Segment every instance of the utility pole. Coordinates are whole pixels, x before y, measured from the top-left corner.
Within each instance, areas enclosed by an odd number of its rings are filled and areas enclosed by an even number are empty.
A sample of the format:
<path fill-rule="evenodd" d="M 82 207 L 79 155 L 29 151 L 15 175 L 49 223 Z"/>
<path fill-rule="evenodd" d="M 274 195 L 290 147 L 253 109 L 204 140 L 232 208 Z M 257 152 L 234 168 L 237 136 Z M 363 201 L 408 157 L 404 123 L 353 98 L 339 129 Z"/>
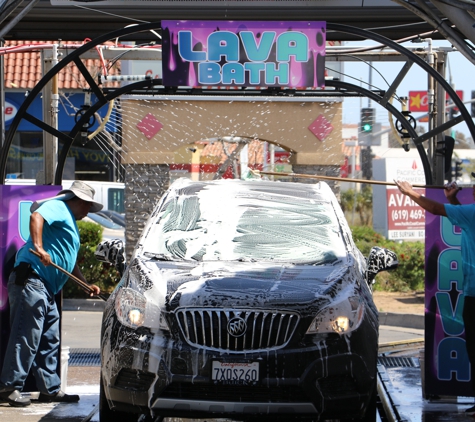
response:
<path fill-rule="evenodd" d="M 446 169 L 451 165 L 451 157 L 453 149 L 453 145 L 449 145 L 449 141 L 444 133 L 439 133 L 433 141 L 435 149 L 432 159 L 432 174 L 434 183 L 438 185 L 443 185 L 445 180 Z M 446 119 L 445 109 L 446 97 L 446 91 L 438 84 L 434 84 L 435 96 L 435 101 L 432 118 L 429 113 L 429 122 L 438 127 L 444 123 Z M 447 53 L 439 50 L 435 56 L 434 68 L 445 78 L 446 68 Z M 428 130 L 432 130 L 430 126 Z M 450 154 L 446 153 L 450 151 Z"/>
<path fill-rule="evenodd" d="M 58 139 L 50 133 L 43 131 L 43 150 L 44 154 L 43 161 L 43 172 L 38 174 L 36 178 L 37 184 L 42 184 L 49 185 L 54 183 L 54 178 L 57 165 L 58 151 Z M 58 75 L 56 74 L 43 90 L 43 121 L 54 129 L 58 129 L 58 108 L 59 102 Z M 58 63 L 58 45 L 54 44 L 52 50 L 42 50 L 42 73 L 44 75 Z"/>

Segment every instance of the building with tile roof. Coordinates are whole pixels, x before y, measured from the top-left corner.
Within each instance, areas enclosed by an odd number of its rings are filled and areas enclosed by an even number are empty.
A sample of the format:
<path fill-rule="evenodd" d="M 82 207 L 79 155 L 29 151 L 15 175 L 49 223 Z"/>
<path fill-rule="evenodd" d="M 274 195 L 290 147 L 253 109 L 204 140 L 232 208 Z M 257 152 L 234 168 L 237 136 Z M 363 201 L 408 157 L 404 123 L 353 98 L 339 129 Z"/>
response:
<path fill-rule="evenodd" d="M 54 43 L 59 48 L 63 47 L 67 51 L 69 47 L 72 51 L 85 43 L 69 42 L 64 42 L 56 43 L 49 41 L 12 41 L 10 40 L 5 42 L 4 47 L 0 49 L 3 54 L 4 62 L 4 85 L 6 90 L 15 89 L 31 89 L 39 82 L 42 77 L 42 51 L 53 48 Z M 83 75 L 81 74 L 76 66 L 68 66 L 58 73 L 58 88 L 61 90 L 82 90 L 88 87 Z M 97 80 L 98 74 L 104 74 L 104 64 L 98 59 L 87 59 L 83 61 L 90 74 Z M 118 61 L 112 66 L 107 66 L 107 72 L 110 76 L 120 74 L 120 61 Z M 106 82 L 108 87 L 119 87 L 119 82 Z"/>

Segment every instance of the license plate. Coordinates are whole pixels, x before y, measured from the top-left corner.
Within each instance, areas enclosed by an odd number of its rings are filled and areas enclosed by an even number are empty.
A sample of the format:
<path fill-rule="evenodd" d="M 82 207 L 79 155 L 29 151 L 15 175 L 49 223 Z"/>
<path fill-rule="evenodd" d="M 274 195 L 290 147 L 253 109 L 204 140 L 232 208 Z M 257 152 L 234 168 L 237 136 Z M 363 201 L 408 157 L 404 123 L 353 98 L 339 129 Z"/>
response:
<path fill-rule="evenodd" d="M 213 361 L 212 363 L 212 380 L 215 381 L 226 384 L 251 384 L 256 383 L 259 379 L 259 362 L 241 363 Z"/>

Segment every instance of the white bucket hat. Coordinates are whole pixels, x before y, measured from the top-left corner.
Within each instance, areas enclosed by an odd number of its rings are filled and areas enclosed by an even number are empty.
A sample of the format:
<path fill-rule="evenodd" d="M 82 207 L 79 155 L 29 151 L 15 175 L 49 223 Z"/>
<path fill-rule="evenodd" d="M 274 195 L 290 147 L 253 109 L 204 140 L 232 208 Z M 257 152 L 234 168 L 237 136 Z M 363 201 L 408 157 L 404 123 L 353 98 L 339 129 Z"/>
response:
<path fill-rule="evenodd" d="M 91 208 L 89 212 L 95 213 L 103 209 L 103 205 L 102 204 L 93 200 L 95 191 L 92 187 L 81 181 L 74 181 L 70 188 L 62 190 L 57 194 L 59 195 L 71 193 L 83 200 L 87 202 L 92 202 Z"/>
<path fill-rule="evenodd" d="M 93 202 L 89 212 L 94 213 L 99 211 L 103 208 L 102 204 L 93 200 L 95 191 L 92 187 L 81 181 L 74 181 L 70 188 L 61 190 L 56 196 L 49 198 L 44 199 L 34 202 L 30 208 L 30 212 L 34 212 L 40 207 L 42 203 L 53 199 L 66 201 L 73 198 L 75 196 L 82 200 L 89 202 Z"/>

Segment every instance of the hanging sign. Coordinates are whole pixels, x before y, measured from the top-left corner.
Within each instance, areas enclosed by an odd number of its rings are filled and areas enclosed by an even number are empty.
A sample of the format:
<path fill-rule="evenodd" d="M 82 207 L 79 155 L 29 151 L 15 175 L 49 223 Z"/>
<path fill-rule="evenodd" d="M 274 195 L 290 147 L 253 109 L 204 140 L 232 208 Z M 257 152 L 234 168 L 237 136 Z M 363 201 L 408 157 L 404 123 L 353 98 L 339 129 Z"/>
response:
<path fill-rule="evenodd" d="M 10 125 L 18 111 L 18 107 L 13 101 L 9 100 L 5 100 L 4 119 L 5 125 L 8 126 Z"/>
<path fill-rule="evenodd" d="M 409 111 L 414 112 L 429 112 L 429 99 L 427 91 L 409 91 Z M 463 90 L 457 90 L 456 93 L 459 98 L 463 100 Z M 446 92 L 446 102 L 448 102 L 450 96 Z M 456 108 L 455 111 L 458 112 L 458 108 Z"/>
<path fill-rule="evenodd" d="M 274 87 L 309 88 L 324 87 L 325 75 L 325 59 L 326 23 L 319 21 L 308 22 L 210 21 L 166 21 L 162 22 L 162 41 L 163 85 L 168 86 L 254 87 Z"/>

